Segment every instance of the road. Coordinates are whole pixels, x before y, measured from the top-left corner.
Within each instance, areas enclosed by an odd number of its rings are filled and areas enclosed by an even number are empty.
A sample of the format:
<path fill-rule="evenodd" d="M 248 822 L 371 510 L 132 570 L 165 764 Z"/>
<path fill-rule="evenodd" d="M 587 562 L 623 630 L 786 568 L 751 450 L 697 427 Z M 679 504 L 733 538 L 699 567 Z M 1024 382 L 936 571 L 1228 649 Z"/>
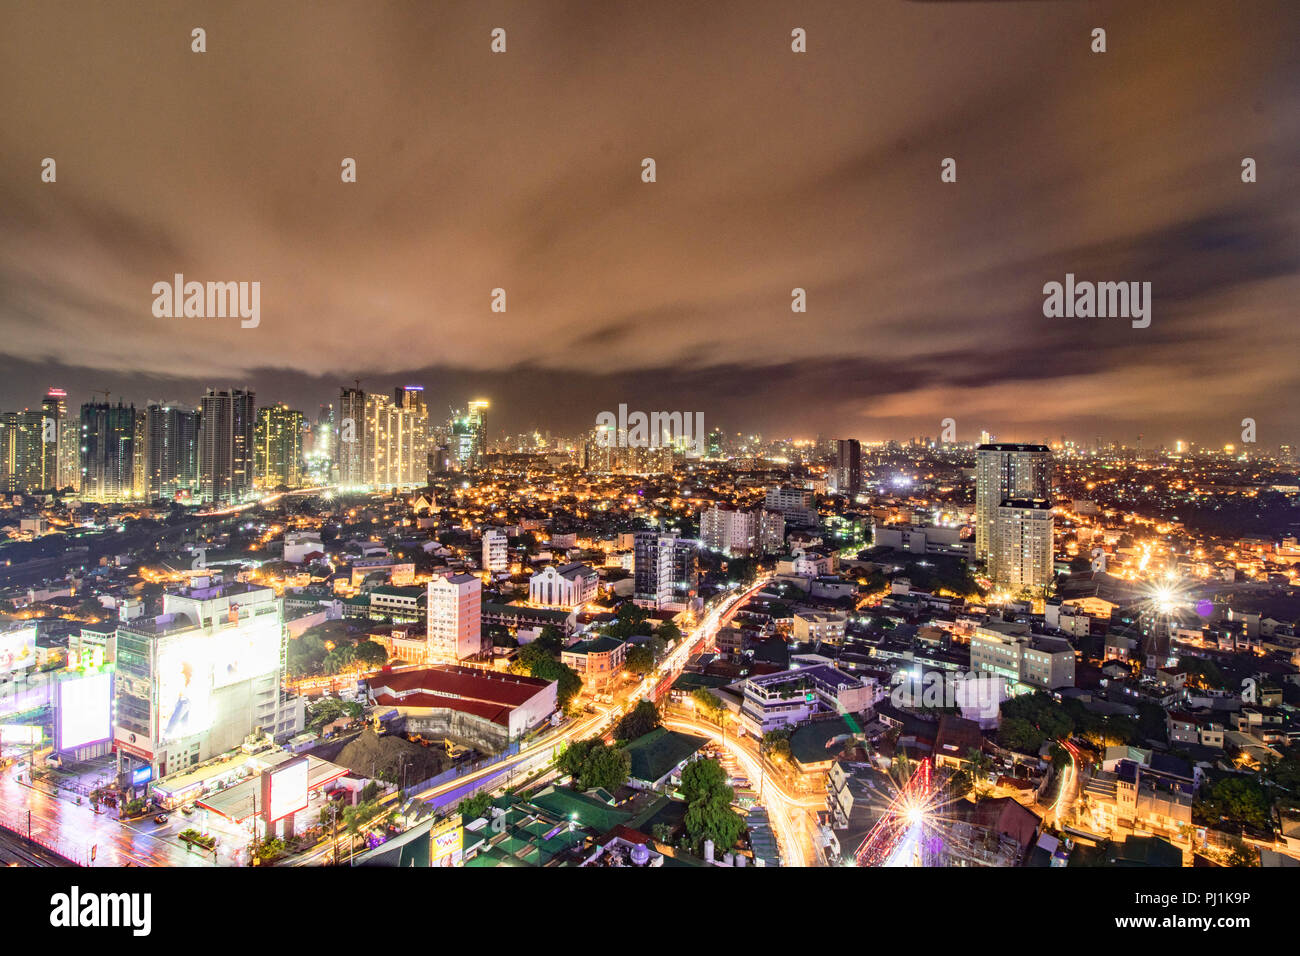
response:
<path fill-rule="evenodd" d="M 689 718 L 671 716 L 664 719 L 664 727 L 706 737 L 730 752 L 745 771 L 752 784 L 760 789 L 760 801 L 766 809 L 779 845 L 783 866 L 813 866 L 819 861 L 812 834 L 815 827 L 817 812 L 826 809 L 825 797 L 821 795 L 796 796 L 788 792 L 778 780 L 764 771 L 761 759 L 752 745 L 744 739 L 726 735 L 716 725 Z"/>
<path fill-rule="evenodd" d="M 694 630 L 679 641 L 676 648 L 631 693 L 625 706 L 598 707 L 595 714 L 579 716 L 553 731 L 549 731 L 511 757 L 414 795 L 413 799 L 422 800 L 438 806 L 450 805 L 484 788 L 495 791 L 509 785 L 514 778 L 523 777 L 553 762 L 560 746 L 571 741 L 612 732 L 614 722 L 639 699 L 645 697 L 657 701 L 664 696 L 691 656 L 708 644 L 720 626 L 728 622 L 742 603 L 763 587 L 768 580 L 765 576 L 744 592 L 731 596 L 704 615 Z M 328 842 L 295 860 L 295 865 L 322 865 L 335 851 L 334 844 Z M 348 853 L 348 838 L 342 835 L 336 839 L 340 860 Z"/>
<path fill-rule="evenodd" d="M 152 818 L 128 823 L 120 822 L 112 809 L 96 814 L 88 803 L 80 805 L 18 782 L 19 769 L 11 768 L 0 774 L 0 816 L 8 829 L 25 834 L 29 810 L 31 838 L 80 865 L 111 866 L 214 866 L 211 853 L 188 852 L 176 835 L 188 825 L 179 814 L 164 825 L 155 824 Z M 227 856 L 218 855 L 219 865 L 230 865 L 233 861 Z"/>
<path fill-rule="evenodd" d="M 183 815 L 175 815 L 165 824 L 156 824 L 152 818 L 123 824 L 111 810 L 96 814 L 89 805 L 79 805 L 18 782 L 22 768 L 14 768 L 0 775 L 0 819 L 19 834 L 26 830 L 29 810 L 32 838 L 79 864 L 89 864 L 93 846 L 96 866 L 241 866 L 243 848 L 231 841 L 223 841 L 216 854 L 189 850 L 176 836 L 191 823 Z M 415 795 L 419 799 L 445 805 L 492 782 L 494 790 L 553 761 L 560 747 L 571 741 L 605 733 L 622 713 L 620 708 L 600 708 L 593 714 L 581 716 L 541 735 L 516 755 Z M 699 624 L 633 693 L 631 702 L 646 694 L 656 701 L 665 694 L 691 655 L 710 641 L 719 627 L 729 621 L 741 603 L 763 586 L 765 578 L 743 593 L 728 598 L 704 616 Z M 335 850 L 328 842 L 295 861 L 299 865 L 321 864 Z M 786 847 L 795 848 L 794 830 L 786 831 Z M 741 763 L 755 759 L 747 753 L 736 754 Z M 754 780 L 760 777 L 757 763 L 752 764 Z M 774 822 L 774 831 L 786 824 Z"/>
<path fill-rule="evenodd" d="M 1077 746 L 1069 740 L 1061 740 L 1060 744 L 1070 755 L 1070 764 L 1062 770 L 1058 799 L 1044 817 L 1043 824 L 1060 828 L 1063 819 L 1072 815 L 1080 787 L 1079 751 Z"/>
<path fill-rule="evenodd" d="M 629 707 L 642 698 L 650 699 L 657 703 L 666 695 L 674 682 L 692 656 L 710 646 L 719 628 L 729 623 L 741 606 L 768 583 L 771 575 L 764 575 L 745 591 L 729 597 L 705 614 L 692 633 L 683 638 L 651 674 L 646 676 L 630 695 Z"/>
<path fill-rule="evenodd" d="M 616 718 L 617 712 L 611 709 L 598 709 L 595 714 L 582 716 L 544 734 L 511 757 L 416 794 L 410 799 L 421 800 L 440 806 L 452 804 L 491 783 L 491 790 L 503 788 L 516 776 L 522 777 L 554 760 L 560 746 L 572 740 L 585 738 L 599 733 Z M 322 865 L 336 852 L 332 843 L 327 843 L 295 859 L 294 865 Z M 341 833 L 337 840 L 340 861 L 348 856 L 349 838 Z"/>

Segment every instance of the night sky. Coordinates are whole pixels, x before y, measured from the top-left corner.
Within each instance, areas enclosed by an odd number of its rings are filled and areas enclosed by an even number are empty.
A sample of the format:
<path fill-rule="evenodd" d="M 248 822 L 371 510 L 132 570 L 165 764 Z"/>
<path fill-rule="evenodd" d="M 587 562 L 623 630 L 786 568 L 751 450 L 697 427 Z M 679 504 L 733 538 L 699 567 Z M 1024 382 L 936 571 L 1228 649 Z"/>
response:
<path fill-rule="evenodd" d="M 76 404 L 107 388 L 115 399 L 196 401 L 205 386 L 252 385 L 261 404 L 283 400 L 311 414 L 355 378 L 373 392 L 422 383 L 434 414 L 481 395 L 493 401 L 490 430 L 589 428 L 601 409 L 703 410 L 706 425 L 800 436 L 935 437 L 948 416 L 964 441 L 987 429 L 1002 439 L 1239 440 L 1242 417 L 1257 419 L 1261 445 L 1299 441 L 1300 361 L 1300 13 L 1295 2 L 644 2 L 7 2 L 0 45 L 0 409 L 35 406 L 49 385 L 65 386 Z M 1152 282 L 1152 323 L 1043 317 L 1043 285 L 1070 272 L 1083 280 Z M 152 286 L 178 272 L 195 281 L 260 281 L 261 326 L 242 330 L 237 319 L 154 318 Z M 808 313 L 791 313 L 791 288 L 807 289 Z M 1241 182 L 1242 157 L 1258 161 L 1258 183 Z M 790 52 L 792 28 L 807 30 L 808 53 Z M 340 182 L 342 158 L 357 159 L 358 182 Z M 507 29 L 507 53 L 490 52 L 492 28 Z M 1108 52 L 1090 52 L 1092 28 L 1106 28 Z M 957 183 L 939 182 L 944 157 L 957 159 Z M 207 53 L 190 52 L 192 28 L 207 30 Z M 493 288 L 507 290 L 507 313 L 489 311 Z M 41 182 L 42 158 L 57 160 L 57 183 Z M 656 159 L 657 183 L 641 182 L 642 158 Z"/>

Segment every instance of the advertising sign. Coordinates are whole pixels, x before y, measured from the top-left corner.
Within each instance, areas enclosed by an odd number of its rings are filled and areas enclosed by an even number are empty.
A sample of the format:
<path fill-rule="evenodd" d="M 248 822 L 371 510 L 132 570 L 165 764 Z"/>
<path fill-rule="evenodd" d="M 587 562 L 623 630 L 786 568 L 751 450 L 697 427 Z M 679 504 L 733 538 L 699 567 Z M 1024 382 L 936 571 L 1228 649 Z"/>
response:
<path fill-rule="evenodd" d="M 164 743 L 171 742 L 206 731 L 212 724 L 212 668 L 208 638 L 194 636 L 173 641 L 159 651 L 158 666 L 159 696 L 159 740 Z"/>
<path fill-rule="evenodd" d="M 432 849 L 432 867 L 455 867 L 463 865 L 463 837 L 462 816 L 457 813 L 438 823 L 431 831 Z"/>
<path fill-rule="evenodd" d="M 305 756 L 289 761 L 270 771 L 269 821 L 273 823 L 286 816 L 306 809 L 308 802 L 308 760 Z"/>
<path fill-rule="evenodd" d="M 0 744 L 10 744 L 30 746 L 39 745 L 43 738 L 42 726 L 36 725 L 7 724 L 0 726 Z"/>
<path fill-rule="evenodd" d="M 222 688 L 246 679 L 263 675 L 275 671 L 279 665 L 281 630 L 279 615 L 264 615 L 256 623 L 249 621 L 213 638 L 213 688 Z"/>
<path fill-rule="evenodd" d="M 35 649 L 36 627 L 32 625 L 11 631 L 0 633 L 0 675 L 23 669 L 35 664 Z"/>
<path fill-rule="evenodd" d="M 109 669 L 67 677 L 58 681 L 56 713 L 56 750 L 69 751 L 89 744 L 107 741 L 112 738 L 112 708 L 113 674 Z"/>

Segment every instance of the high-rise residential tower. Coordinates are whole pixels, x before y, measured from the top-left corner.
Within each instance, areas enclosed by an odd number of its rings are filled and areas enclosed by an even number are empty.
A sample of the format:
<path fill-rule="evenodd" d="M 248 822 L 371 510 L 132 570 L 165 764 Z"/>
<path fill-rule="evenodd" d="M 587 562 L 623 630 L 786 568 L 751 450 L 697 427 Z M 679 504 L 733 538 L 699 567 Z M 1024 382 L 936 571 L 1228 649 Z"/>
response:
<path fill-rule="evenodd" d="M 989 575 L 996 585 L 1017 592 L 1024 590 L 1036 591 L 1047 587 L 1053 579 L 1053 522 L 1050 503 L 1044 499 L 1006 498 L 996 509 L 991 549 L 988 562 Z"/>
<path fill-rule="evenodd" d="M 240 500 L 252 489 L 254 476 L 255 394 L 251 389 L 209 389 L 202 399 L 199 448 L 200 491 L 202 500 L 217 503 L 230 503 Z"/>
<path fill-rule="evenodd" d="M 836 492 L 851 497 L 859 493 L 862 487 L 861 448 L 860 440 L 855 439 L 842 439 L 837 441 L 836 466 Z"/>
<path fill-rule="evenodd" d="M 80 495 L 89 501 L 114 502 L 130 500 L 135 495 L 136 441 L 136 412 L 133 405 L 125 405 L 120 401 L 114 406 L 105 401 L 83 404 L 81 408 L 81 470 Z"/>
<path fill-rule="evenodd" d="M 992 546 L 994 525 L 997 517 L 997 508 L 1008 498 L 1050 500 L 1051 468 L 1051 454 L 1046 445 L 997 443 L 977 446 L 976 458 L 976 557 L 988 561 Z"/>
<path fill-rule="evenodd" d="M 302 487 L 303 470 L 303 440 L 305 417 L 301 411 L 290 409 L 284 403 L 258 409 L 255 431 L 255 481 L 258 487 L 266 489 Z"/>

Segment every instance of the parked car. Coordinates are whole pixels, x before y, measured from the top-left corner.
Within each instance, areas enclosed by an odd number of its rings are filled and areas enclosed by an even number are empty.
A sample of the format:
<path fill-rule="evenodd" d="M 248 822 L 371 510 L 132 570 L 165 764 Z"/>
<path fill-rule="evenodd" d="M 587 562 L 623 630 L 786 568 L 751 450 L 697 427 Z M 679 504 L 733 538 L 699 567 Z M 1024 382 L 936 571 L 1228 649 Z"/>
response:
<path fill-rule="evenodd" d="M 164 813 L 158 813 L 154 818 L 154 822 L 158 824 L 166 824 L 169 819 L 168 815 Z"/>
<path fill-rule="evenodd" d="M 181 810 L 184 815 L 188 816 L 193 814 L 195 809 L 192 804 L 188 804 L 182 806 Z"/>

